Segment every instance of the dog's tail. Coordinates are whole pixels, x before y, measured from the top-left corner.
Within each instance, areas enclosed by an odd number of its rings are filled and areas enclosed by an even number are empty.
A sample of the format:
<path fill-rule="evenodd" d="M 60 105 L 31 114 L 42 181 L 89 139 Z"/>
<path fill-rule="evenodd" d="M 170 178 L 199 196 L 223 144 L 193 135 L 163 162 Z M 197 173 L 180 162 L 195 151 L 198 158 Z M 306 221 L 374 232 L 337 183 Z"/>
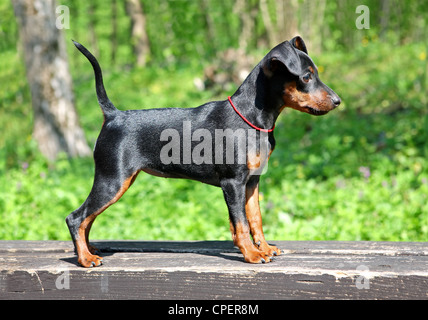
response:
<path fill-rule="evenodd" d="M 103 82 L 102 73 L 100 66 L 96 58 L 82 45 L 76 41 L 72 40 L 74 44 L 81 53 L 88 59 L 92 66 L 94 71 L 95 77 L 96 95 L 97 93 L 98 102 L 102 110 L 105 117 L 111 116 L 115 114 L 118 110 L 109 99 L 106 93 Z"/>

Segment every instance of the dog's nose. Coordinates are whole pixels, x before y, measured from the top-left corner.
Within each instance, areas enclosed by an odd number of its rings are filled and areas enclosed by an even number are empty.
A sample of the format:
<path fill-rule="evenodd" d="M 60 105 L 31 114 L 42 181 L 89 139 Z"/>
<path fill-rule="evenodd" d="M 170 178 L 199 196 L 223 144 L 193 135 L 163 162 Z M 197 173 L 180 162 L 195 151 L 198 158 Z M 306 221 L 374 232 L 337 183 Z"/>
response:
<path fill-rule="evenodd" d="M 341 101 L 340 97 L 336 95 L 335 94 L 332 98 L 332 101 L 335 107 L 338 107 L 340 105 Z"/>

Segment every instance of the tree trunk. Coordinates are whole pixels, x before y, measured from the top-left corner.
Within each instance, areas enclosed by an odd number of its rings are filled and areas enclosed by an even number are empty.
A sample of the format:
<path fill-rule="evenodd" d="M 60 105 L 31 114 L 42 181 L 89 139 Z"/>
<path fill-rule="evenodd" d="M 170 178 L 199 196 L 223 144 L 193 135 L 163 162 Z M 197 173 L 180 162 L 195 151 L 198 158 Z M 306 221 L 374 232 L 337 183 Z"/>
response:
<path fill-rule="evenodd" d="M 88 30 L 90 41 L 91 49 L 92 53 L 96 56 L 99 56 L 99 48 L 97 39 L 96 34 L 95 27 L 97 23 L 97 19 L 95 13 L 97 9 L 96 6 L 96 2 L 92 0 L 89 4 L 89 13 L 88 11 L 89 21 Z"/>
<path fill-rule="evenodd" d="M 264 24 L 266 30 L 269 43 L 269 47 L 272 47 L 278 44 L 277 35 L 272 19 L 269 12 L 268 5 L 266 0 L 260 0 L 259 4 Z"/>
<path fill-rule="evenodd" d="M 282 13 L 278 19 L 279 23 L 282 21 L 279 28 L 281 35 L 280 42 L 285 40 L 289 40 L 298 35 L 299 35 L 298 24 L 298 17 L 297 19 L 298 12 L 298 8 L 299 4 L 298 4 L 297 0 L 284 0 L 280 2 L 277 4 L 282 6 L 280 10 Z"/>
<path fill-rule="evenodd" d="M 132 30 L 131 31 L 131 39 L 134 51 L 136 58 L 137 66 L 145 66 L 146 62 L 150 49 L 148 38 L 145 27 L 146 22 L 142 6 L 140 0 L 126 0 L 126 10 L 128 14 L 131 19 Z"/>
<path fill-rule="evenodd" d="M 118 45 L 117 33 L 118 29 L 117 14 L 117 0 L 112 0 L 111 8 L 112 12 L 112 19 L 111 17 L 112 23 L 111 43 L 112 45 L 111 56 L 112 64 L 115 64 L 116 60 L 116 56 Z"/>
<path fill-rule="evenodd" d="M 241 26 L 242 24 L 241 33 L 239 39 L 239 48 L 245 51 L 247 51 L 253 38 L 255 31 L 255 23 L 258 9 L 253 6 L 250 1 L 244 0 L 236 0 L 234 11 L 234 13 L 241 17 Z"/>
<path fill-rule="evenodd" d="M 209 0 L 202 0 L 201 5 L 202 11 L 205 19 L 206 25 L 207 34 L 206 38 L 207 42 L 212 43 L 215 41 L 215 25 L 213 19 L 212 12 L 210 12 L 210 9 Z"/>
<path fill-rule="evenodd" d="M 382 0 L 381 3 L 381 10 L 382 14 L 380 16 L 380 38 L 383 40 L 385 40 L 385 35 L 388 28 L 388 24 L 390 19 L 390 0 Z"/>
<path fill-rule="evenodd" d="M 74 99 L 72 91 L 72 82 L 69 70 L 63 34 L 56 26 L 56 2 L 52 0 L 13 0 L 13 5 L 20 31 L 21 42 L 26 64 L 27 76 L 31 92 L 34 115 L 34 122 L 33 137 L 38 143 L 40 151 L 50 160 L 54 160 L 60 152 L 65 152 L 71 157 L 91 155 L 91 151 L 85 139 L 83 130 L 80 128 L 77 114 L 74 107 Z"/>

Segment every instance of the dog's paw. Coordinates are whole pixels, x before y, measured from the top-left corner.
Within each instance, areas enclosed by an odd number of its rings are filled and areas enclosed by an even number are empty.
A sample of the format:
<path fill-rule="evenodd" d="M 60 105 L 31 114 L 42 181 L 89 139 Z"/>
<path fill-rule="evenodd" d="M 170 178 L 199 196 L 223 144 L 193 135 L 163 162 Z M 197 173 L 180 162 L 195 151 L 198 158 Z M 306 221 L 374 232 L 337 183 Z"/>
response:
<path fill-rule="evenodd" d="M 260 263 L 267 263 L 272 261 L 271 257 L 263 252 L 259 250 L 255 249 L 245 253 L 244 256 L 245 261 L 249 263 L 259 264 Z"/>
<path fill-rule="evenodd" d="M 278 256 L 282 254 L 281 250 L 277 247 L 272 245 L 270 245 L 265 241 L 263 242 L 259 241 L 255 243 L 256 247 L 265 254 L 270 257 Z"/>
<path fill-rule="evenodd" d="M 83 257 L 79 257 L 78 259 L 78 263 L 82 266 L 86 268 L 98 267 L 98 266 L 102 265 L 103 261 L 103 259 L 96 255 L 88 254 Z"/>

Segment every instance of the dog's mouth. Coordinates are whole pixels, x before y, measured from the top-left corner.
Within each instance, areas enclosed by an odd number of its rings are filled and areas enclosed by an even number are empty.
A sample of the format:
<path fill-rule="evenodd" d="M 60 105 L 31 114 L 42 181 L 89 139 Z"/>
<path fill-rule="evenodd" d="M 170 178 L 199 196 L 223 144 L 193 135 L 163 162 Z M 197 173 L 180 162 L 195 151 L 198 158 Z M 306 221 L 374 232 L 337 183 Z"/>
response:
<path fill-rule="evenodd" d="M 320 110 L 307 106 L 305 107 L 309 114 L 319 116 L 327 114 L 330 111 L 324 111 Z"/>

